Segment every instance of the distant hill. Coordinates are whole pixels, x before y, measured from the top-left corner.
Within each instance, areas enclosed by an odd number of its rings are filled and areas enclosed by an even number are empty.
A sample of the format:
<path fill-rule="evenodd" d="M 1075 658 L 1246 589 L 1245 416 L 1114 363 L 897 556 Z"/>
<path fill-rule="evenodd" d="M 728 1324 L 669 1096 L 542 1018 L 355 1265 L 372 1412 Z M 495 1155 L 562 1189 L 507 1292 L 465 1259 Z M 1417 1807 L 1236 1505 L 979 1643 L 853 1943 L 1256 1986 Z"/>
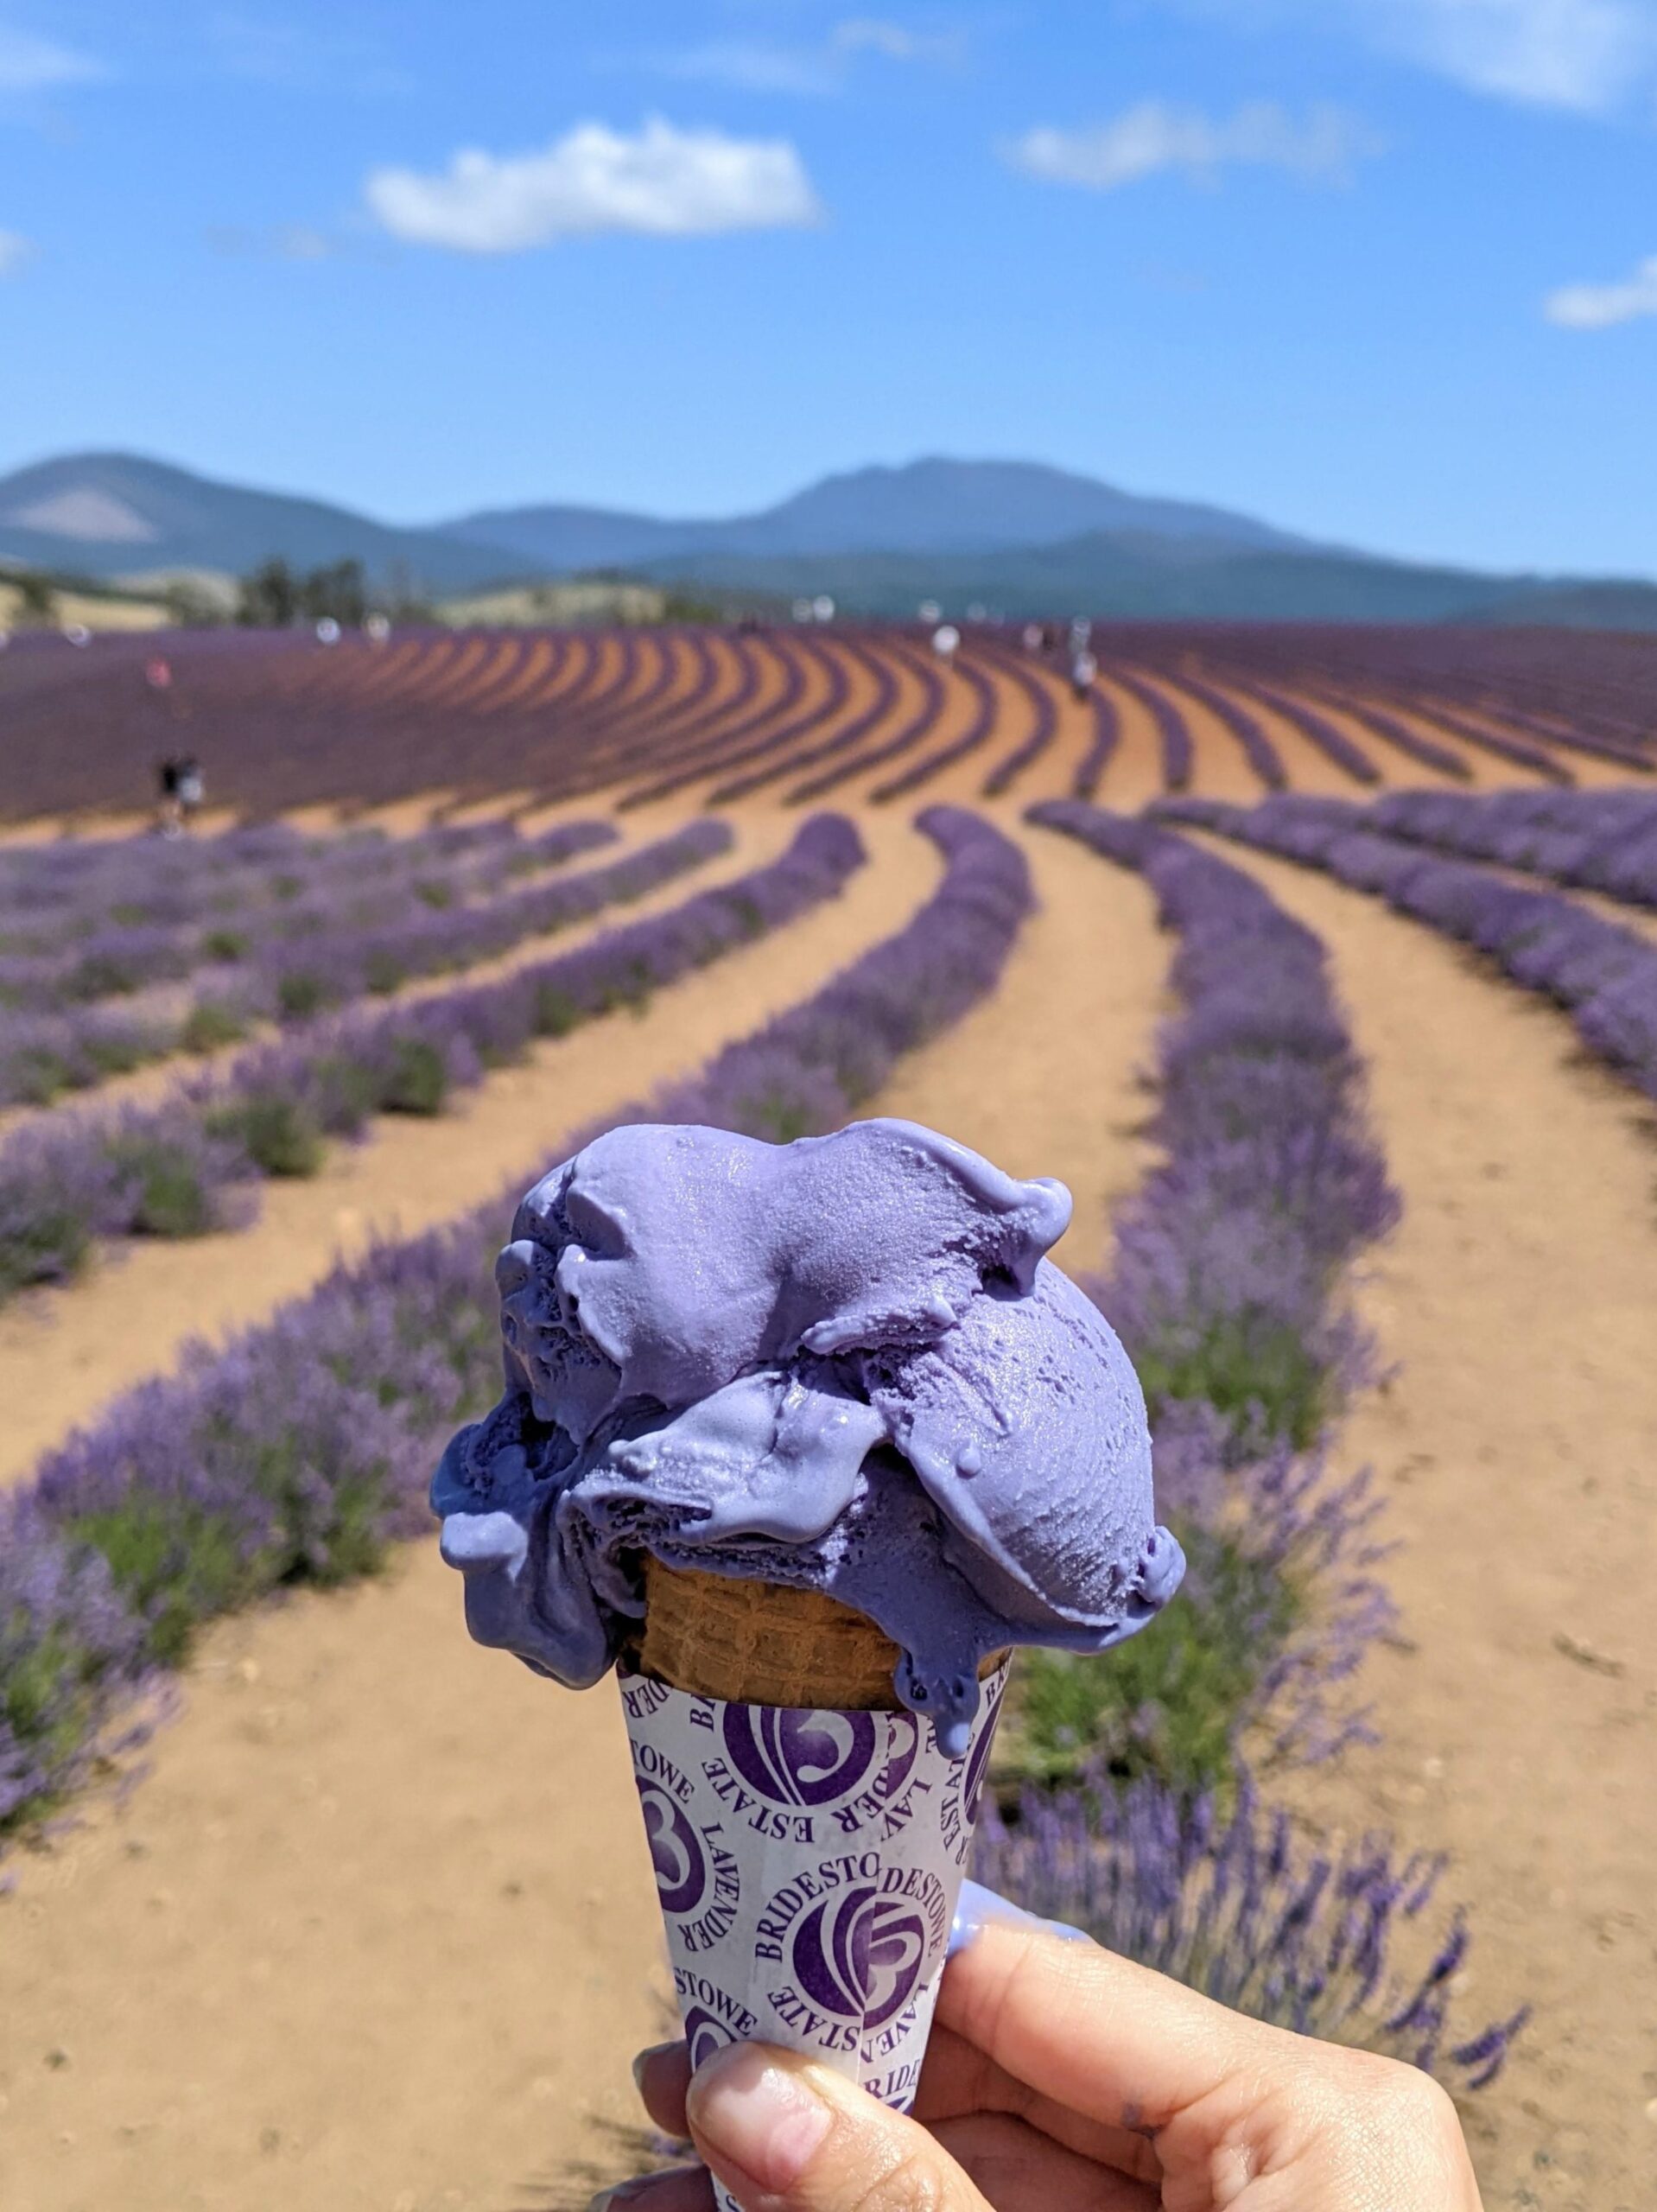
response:
<path fill-rule="evenodd" d="M 716 594 L 764 591 L 789 597 L 828 593 L 846 613 L 910 618 L 923 598 L 958 617 L 975 605 L 1013 620 L 1075 611 L 1119 620 L 1537 623 L 1657 631 L 1657 585 L 1635 581 L 1574 583 L 1414 564 L 1338 552 L 1258 550 L 1135 533 L 1093 533 L 1054 544 L 968 555 L 851 554 L 776 561 L 695 554 L 643 564 L 642 574 Z"/>
<path fill-rule="evenodd" d="M 825 479 L 768 510 L 729 519 L 668 521 L 584 507 L 549 505 L 480 512 L 442 526 L 454 537 L 500 549 L 553 570 L 609 566 L 631 567 L 695 556 L 766 558 L 870 552 L 951 555 L 1050 544 L 1089 533 L 1128 531 L 1248 548 L 1310 550 L 1310 543 L 1245 516 L 1212 507 L 1131 494 L 1100 482 L 1039 464 L 933 458 L 896 467 L 873 467 Z"/>
<path fill-rule="evenodd" d="M 405 575 L 410 584 L 437 592 L 482 587 L 522 573 L 523 563 L 440 532 L 390 527 L 330 504 L 218 482 L 165 463 L 123 454 L 86 454 L 40 462 L 0 480 L 0 559 L 54 571 L 109 577 L 194 570 L 240 575 L 275 555 L 304 569 L 358 556 L 379 581 Z"/>
<path fill-rule="evenodd" d="M 1657 630 L 1657 585 L 1642 580 L 1505 575 L 1390 560 L 1313 543 L 1247 516 L 1199 505 L 1148 498 L 1037 463 L 932 459 L 828 477 L 759 514 L 712 520 L 671 520 L 590 507 L 545 505 L 481 512 L 424 528 L 390 526 L 332 504 L 226 485 L 161 462 L 121 454 L 88 454 L 39 462 L 0 480 L 0 561 L 105 580 L 183 573 L 235 577 L 277 554 L 301 569 L 357 556 L 377 582 L 461 600 L 598 571 L 739 604 L 830 593 L 848 613 L 910 617 L 929 599 L 959 614 L 975 605 L 1012 618 L 1077 612 L 1127 619 L 1521 622 Z"/>

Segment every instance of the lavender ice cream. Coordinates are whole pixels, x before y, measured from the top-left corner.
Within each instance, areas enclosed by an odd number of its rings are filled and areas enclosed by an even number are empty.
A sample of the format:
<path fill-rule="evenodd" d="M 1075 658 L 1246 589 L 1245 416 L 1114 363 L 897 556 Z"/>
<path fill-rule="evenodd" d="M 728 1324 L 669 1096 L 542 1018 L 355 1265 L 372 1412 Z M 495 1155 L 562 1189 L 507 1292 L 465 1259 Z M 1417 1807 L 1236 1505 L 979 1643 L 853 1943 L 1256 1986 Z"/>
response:
<path fill-rule="evenodd" d="M 1177 1588 L 1184 1564 L 1177 1541 L 1153 1519 L 1149 1440 L 1142 1395 L 1123 1350 L 1097 1310 L 1044 1255 L 1068 1225 L 1071 1200 L 1056 1181 L 1013 1179 L 968 1149 L 913 1123 L 878 1119 L 783 1147 L 704 1127 L 634 1125 L 602 1135 L 528 1192 L 498 1262 L 506 1390 L 492 1413 L 452 1440 L 432 1486 L 446 1560 L 464 1573 L 471 1632 L 574 1688 L 601 1677 L 643 1612 L 639 1560 L 648 1552 L 664 1563 L 821 1591 L 873 1618 L 904 1654 L 894 1682 L 901 1703 L 932 1719 L 945 1751 L 965 1753 L 985 1655 L 1014 1643 L 1098 1652 L 1143 1627 Z"/>

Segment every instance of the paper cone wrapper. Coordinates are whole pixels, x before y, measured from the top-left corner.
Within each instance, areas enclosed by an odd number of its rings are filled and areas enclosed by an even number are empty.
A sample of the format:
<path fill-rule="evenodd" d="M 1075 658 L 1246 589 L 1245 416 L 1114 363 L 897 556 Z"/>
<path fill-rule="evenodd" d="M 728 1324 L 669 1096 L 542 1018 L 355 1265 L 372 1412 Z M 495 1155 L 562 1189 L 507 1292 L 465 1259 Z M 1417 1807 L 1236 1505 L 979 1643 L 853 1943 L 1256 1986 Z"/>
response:
<path fill-rule="evenodd" d="M 1008 1668 L 1004 1659 L 985 1679 L 969 1755 L 952 1761 L 937 1749 L 931 1724 L 905 1711 L 778 1707 L 674 1688 L 651 1676 L 623 1672 L 620 1686 L 676 1994 L 694 2067 L 728 2043 L 757 2038 L 802 2051 L 855 2080 L 890 2107 L 906 2111 L 915 2094 Z M 732 2198 L 715 2188 L 721 2212 L 740 2212 Z"/>

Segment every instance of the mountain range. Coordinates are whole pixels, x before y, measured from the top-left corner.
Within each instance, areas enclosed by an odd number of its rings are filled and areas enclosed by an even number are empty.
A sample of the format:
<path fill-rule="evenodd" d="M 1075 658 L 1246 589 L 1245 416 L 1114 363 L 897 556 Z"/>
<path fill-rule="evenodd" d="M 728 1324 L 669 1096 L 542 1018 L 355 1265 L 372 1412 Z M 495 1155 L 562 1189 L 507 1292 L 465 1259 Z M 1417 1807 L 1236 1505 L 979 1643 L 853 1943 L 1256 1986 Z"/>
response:
<path fill-rule="evenodd" d="M 236 577 L 275 555 L 302 569 L 358 557 L 378 583 L 441 596 L 602 569 L 625 573 L 741 604 L 829 592 L 848 613 L 911 616 L 929 598 L 958 613 L 975 601 L 1009 617 L 1078 612 L 1136 618 L 1532 621 L 1657 629 L 1657 585 L 1645 580 L 1505 575 L 1393 560 L 1315 542 L 1223 508 L 1139 495 L 1045 465 L 932 458 L 829 476 L 766 510 L 733 518 L 676 520 L 569 504 L 486 510 L 422 527 L 389 525 L 333 504 L 224 483 L 139 455 L 103 452 L 51 458 L 0 479 L 0 563 L 118 582 L 190 574 Z"/>

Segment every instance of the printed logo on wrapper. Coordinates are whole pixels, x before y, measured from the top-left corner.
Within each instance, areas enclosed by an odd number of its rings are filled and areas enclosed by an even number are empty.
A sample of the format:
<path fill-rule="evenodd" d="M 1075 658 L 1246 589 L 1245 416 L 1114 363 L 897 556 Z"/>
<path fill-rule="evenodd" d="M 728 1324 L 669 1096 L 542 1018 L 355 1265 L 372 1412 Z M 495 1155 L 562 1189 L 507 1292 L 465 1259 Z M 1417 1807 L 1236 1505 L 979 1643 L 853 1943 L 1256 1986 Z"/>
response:
<path fill-rule="evenodd" d="M 725 1706 L 718 1726 L 727 1764 L 707 1762 L 702 1772 L 715 1788 L 733 1777 L 766 1803 L 801 1813 L 791 1832 L 803 1843 L 838 1836 L 853 1836 L 875 1822 L 892 1837 L 916 1815 L 916 1797 L 907 1786 L 920 1751 L 920 1724 L 911 1712 L 790 1712 L 777 1706 Z"/>
<path fill-rule="evenodd" d="M 741 1868 L 721 1820 L 699 1805 L 692 1777 L 662 1746 L 636 1732 L 631 1737 L 635 1777 L 662 1910 L 687 1954 L 707 1953 L 730 1933 L 741 1903 Z"/>
<path fill-rule="evenodd" d="M 620 1683 L 681 2016 L 697 2064 L 732 2041 L 762 2038 L 816 2055 L 898 2111 L 912 2104 L 1004 1681 L 1000 1675 L 983 1683 L 983 1706 L 967 1759 L 952 1762 L 939 1750 L 930 1724 L 900 1713 L 788 1711 L 729 1703 L 625 1675 Z"/>

